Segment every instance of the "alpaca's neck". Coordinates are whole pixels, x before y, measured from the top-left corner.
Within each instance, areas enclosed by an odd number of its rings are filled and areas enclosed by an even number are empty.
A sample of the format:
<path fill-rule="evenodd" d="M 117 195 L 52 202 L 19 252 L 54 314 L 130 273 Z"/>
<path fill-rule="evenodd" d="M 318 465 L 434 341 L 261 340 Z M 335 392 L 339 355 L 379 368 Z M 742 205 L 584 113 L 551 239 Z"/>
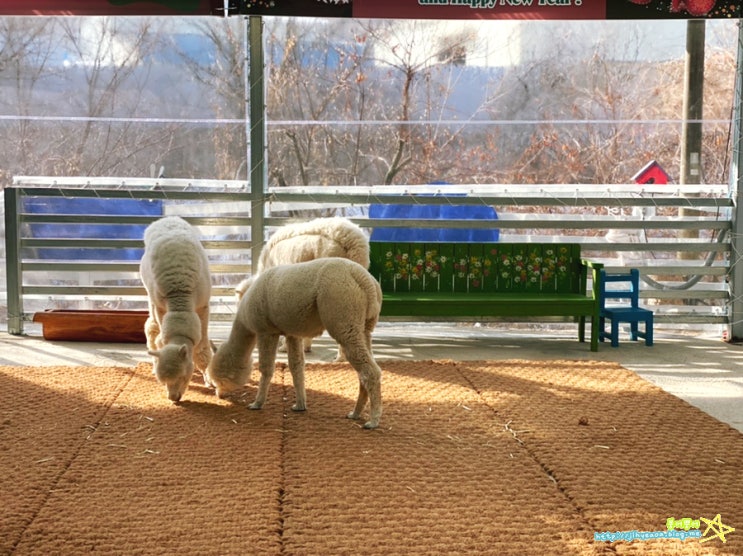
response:
<path fill-rule="evenodd" d="M 195 313 L 186 311 L 170 311 L 166 313 L 161 326 L 161 333 L 163 341 L 167 344 L 179 343 L 182 344 L 188 344 L 192 347 L 201 341 L 201 326 L 199 318 Z"/>
<path fill-rule="evenodd" d="M 190 312 L 194 311 L 194 304 L 193 299 L 189 296 L 183 295 L 185 296 L 174 296 L 166 298 L 165 301 L 167 312 Z"/>
<path fill-rule="evenodd" d="M 232 352 L 237 358 L 242 359 L 252 352 L 257 342 L 257 337 L 255 333 L 250 331 L 241 324 L 238 319 L 234 322 L 229 336 L 226 343 L 228 343 Z"/>
<path fill-rule="evenodd" d="M 163 334 L 163 340 L 165 344 L 189 345 L 188 346 L 191 350 L 197 341 L 185 335 L 179 334 Z"/>

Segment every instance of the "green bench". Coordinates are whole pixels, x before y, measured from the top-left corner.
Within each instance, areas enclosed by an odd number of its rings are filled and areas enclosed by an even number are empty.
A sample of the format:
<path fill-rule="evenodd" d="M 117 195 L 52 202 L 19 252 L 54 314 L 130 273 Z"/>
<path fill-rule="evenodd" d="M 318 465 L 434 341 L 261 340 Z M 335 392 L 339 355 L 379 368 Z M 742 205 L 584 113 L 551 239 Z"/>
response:
<path fill-rule="evenodd" d="M 555 243 L 478 243 L 370 242 L 370 271 L 379 282 L 383 292 L 382 317 L 410 317 L 416 320 L 438 320 L 487 319 L 494 317 L 523 320 L 528 317 L 573 317 L 579 324 L 579 341 L 584 342 L 586 317 L 591 320 L 591 351 L 597 351 L 599 339 L 599 272 L 604 265 L 581 259 L 579 244 Z M 587 289 L 588 275 L 592 276 L 592 289 Z"/>

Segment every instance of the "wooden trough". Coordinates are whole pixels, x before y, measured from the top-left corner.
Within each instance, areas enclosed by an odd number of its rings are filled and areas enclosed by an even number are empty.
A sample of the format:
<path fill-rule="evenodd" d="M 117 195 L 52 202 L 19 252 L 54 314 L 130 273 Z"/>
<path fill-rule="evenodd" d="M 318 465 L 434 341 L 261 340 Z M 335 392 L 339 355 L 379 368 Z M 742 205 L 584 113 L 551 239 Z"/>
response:
<path fill-rule="evenodd" d="M 42 331 L 44 339 L 62 341 L 113 342 L 122 343 L 146 343 L 144 328 L 145 322 L 148 316 L 148 311 L 122 310 L 49 310 L 42 312 L 34 313 L 33 321 L 42 324 Z"/>

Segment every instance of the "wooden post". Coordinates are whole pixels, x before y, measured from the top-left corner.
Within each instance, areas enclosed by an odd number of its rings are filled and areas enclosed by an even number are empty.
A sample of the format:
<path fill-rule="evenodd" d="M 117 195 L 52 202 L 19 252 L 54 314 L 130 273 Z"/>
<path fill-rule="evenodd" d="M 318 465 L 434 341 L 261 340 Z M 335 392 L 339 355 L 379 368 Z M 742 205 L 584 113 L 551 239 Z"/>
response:
<path fill-rule="evenodd" d="M 702 20 L 688 20 L 687 27 L 683 107 L 684 117 L 682 136 L 682 155 L 680 169 L 680 184 L 700 184 L 702 180 L 702 163 L 701 158 L 702 142 L 703 97 L 706 22 Z M 681 229 L 678 236 L 681 240 L 699 238 L 699 230 Z M 696 216 L 701 215 L 698 210 L 681 207 L 679 211 L 679 217 Z M 689 260 L 698 258 L 698 254 L 682 251 L 677 254 L 679 259 Z"/>
<path fill-rule="evenodd" d="M 249 181 L 251 205 L 251 262 L 252 274 L 256 273 L 259 256 L 263 245 L 265 224 L 264 217 L 267 175 L 266 164 L 265 99 L 263 26 L 262 18 L 258 16 L 249 16 L 248 24 L 249 68 L 247 82 L 249 105 Z"/>
<path fill-rule="evenodd" d="M 18 335 L 23 334 L 23 310 L 21 258 L 20 223 L 20 190 L 8 186 L 4 192 L 5 214 L 7 294 L 7 325 L 9 334 Z"/>
<path fill-rule="evenodd" d="M 743 27 L 739 27 L 734 104 L 733 133 L 733 149 L 730 176 L 730 181 L 732 197 L 735 201 L 732 217 L 732 230 L 729 279 L 729 289 L 730 301 L 728 313 L 729 322 L 728 327 L 728 339 L 732 341 L 740 341 L 743 337 L 743 280 L 743 260 L 740 255 L 743 251 L 743 195 Z"/>
<path fill-rule="evenodd" d="M 684 117 L 682 136 L 681 184 L 701 184 L 701 163 L 704 73 L 705 43 L 705 20 L 688 20 L 687 25 L 687 34 L 685 64 L 685 73 L 683 107 Z"/>

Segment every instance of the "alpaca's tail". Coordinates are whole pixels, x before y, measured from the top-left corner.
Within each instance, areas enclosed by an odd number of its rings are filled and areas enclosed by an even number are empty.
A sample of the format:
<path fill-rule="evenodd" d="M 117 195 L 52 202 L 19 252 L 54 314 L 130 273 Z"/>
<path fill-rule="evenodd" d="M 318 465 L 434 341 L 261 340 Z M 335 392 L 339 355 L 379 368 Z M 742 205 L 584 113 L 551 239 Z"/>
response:
<path fill-rule="evenodd" d="M 370 321 L 377 322 L 381 308 L 382 300 L 382 291 L 379 284 L 368 271 L 353 265 L 352 274 L 354 279 L 365 294 L 367 302 L 365 320 Z"/>
<path fill-rule="evenodd" d="M 344 219 L 339 219 L 339 223 L 333 230 L 333 234 L 329 238 L 338 243 L 346 254 L 346 258 L 358 263 L 366 269 L 370 266 L 369 244 L 366 236 L 358 226 Z"/>
<path fill-rule="evenodd" d="M 350 245 L 345 247 L 348 259 L 358 263 L 366 269 L 368 269 L 370 265 L 370 261 L 369 246 L 364 237 L 364 242 L 355 241 Z"/>
<path fill-rule="evenodd" d="M 235 293 L 238 301 L 242 299 L 252 283 L 254 277 L 250 277 L 243 280 L 235 287 Z"/>

